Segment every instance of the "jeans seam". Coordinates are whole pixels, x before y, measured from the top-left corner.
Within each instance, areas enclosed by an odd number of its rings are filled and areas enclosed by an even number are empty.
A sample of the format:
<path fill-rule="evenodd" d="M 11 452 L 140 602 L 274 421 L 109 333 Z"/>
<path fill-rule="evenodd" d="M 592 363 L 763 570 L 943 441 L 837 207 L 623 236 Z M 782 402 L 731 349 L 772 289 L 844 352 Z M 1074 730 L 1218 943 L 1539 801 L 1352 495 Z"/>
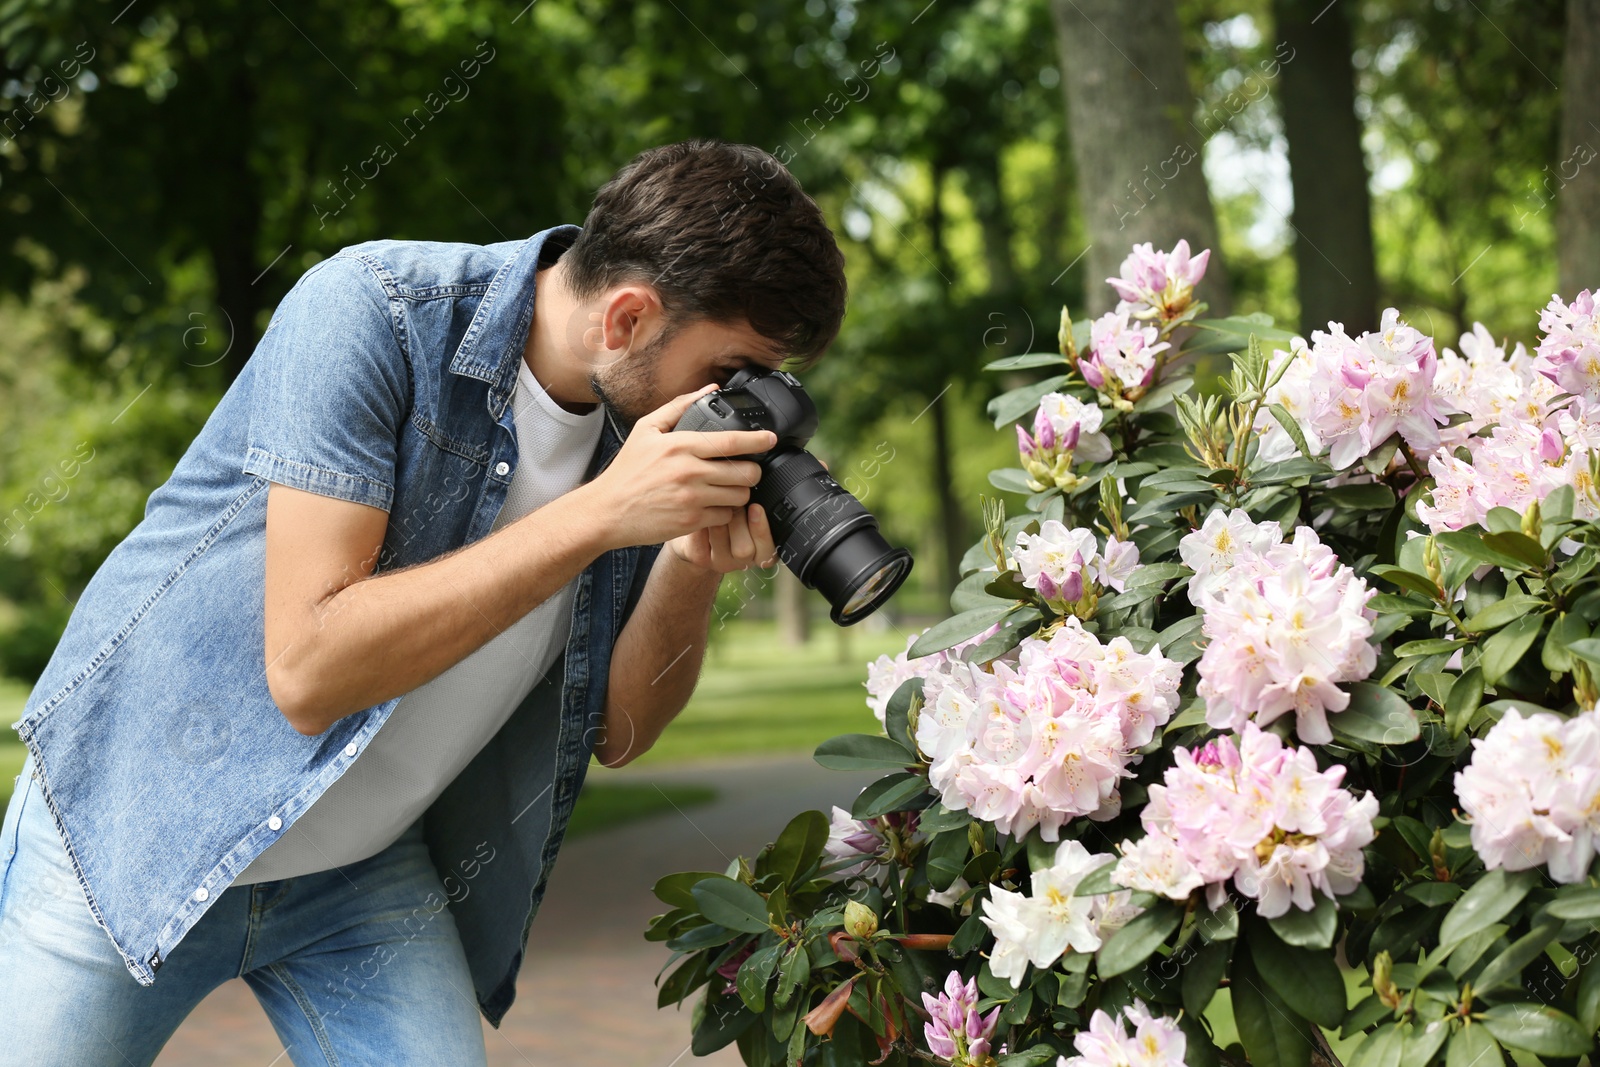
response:
<path fill-rule="evenodd" d="M 8 842 L 0 841 L 0 849 L 9 846 L 10 854 L 6 856 L 4 869 L 0 873 L 0 915 L 4 914 L 5 905 L 8 895 L 8 886 L 15 863 L 15 854 L 20 842 L 21 820 L 26 813 L 27 792 L 33 783 L 30 775 L 27 784 L 13 790 L 11 803 L 18 805 L 11 836 Z M 19 773 L 17 781 L 21 782 L 22 777 Z"/>
<path fill-rule="evenodd" d="M 286 988 L 302 1012 L 315 1037 L 329 1067 L 339 1067 L 339 1059 L 318 1016 L 303 989 L 292 977 L 286 968 L 276 962 L 265 969 L 279 980 Z"/>

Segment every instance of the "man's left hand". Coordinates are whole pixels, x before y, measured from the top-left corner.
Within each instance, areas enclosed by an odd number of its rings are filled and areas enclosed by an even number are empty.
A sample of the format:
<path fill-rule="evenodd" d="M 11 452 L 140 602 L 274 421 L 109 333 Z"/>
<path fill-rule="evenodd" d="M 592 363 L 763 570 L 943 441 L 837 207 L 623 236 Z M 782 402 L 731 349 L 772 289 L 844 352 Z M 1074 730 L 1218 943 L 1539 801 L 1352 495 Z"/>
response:
<path fill-rule="evenodd" d="M 708 527 L 669 541 L 667 545 L 681 560 L 714 574 L 724 574 L 754 566 L 764 568 L 774 566 L 777 561 L 777 550 L 765 511 L 760 505 L 751 504 L 741 509 L 735 509 L 731 521 L 724 525 Z"/>

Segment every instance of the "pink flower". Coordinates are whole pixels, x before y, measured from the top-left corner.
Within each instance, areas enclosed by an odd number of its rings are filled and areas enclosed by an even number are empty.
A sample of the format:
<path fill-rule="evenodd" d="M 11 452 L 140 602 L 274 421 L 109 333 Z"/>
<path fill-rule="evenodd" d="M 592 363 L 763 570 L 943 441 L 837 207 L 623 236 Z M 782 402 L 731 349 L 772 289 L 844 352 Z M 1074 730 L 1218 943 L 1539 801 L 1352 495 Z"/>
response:
<path fill-rule="evenodd" d="M 1213 906 L 1220 905 L 1229 879 L 1240 893 L 1257 901 L 1259 914 L 1270 919 L 1291 909 L 1311 910 L 1318 892 L 1331 898 L 1353 891 L 1365 867 L 1361 850 L 1374 839 L 1372 821 L 1379 807 L 1371 792 L 1359 799 L 1340 787 L 1345 771 L 1341 765 L 1320 772 L 1310 748 L 1288 748 L 1280 738 L 1246 722 L 1237 745 L 1226 736 L 1195 750 L 1178 749 L 1161 785 L 1152 785 L 1141 818 L 1147 836 L 1139 842 L 1124 842 L 1113 882 L 1181 900 L 1203 884 Z"/>
<path fill-rule="evenodd" d="M 956 1067 L 984 1062 L 990 1051 L 990 1041 L 1004 1005 L 995 1006 L 987 1015 L 980 1014 L 976 1008 L 979 998 L 975 977 L 963 983 L 959 971 L 952 971 L 947 977 L 943 990 L 937 997 L 922 992 L 922 1000 L 931 1017 L 924 1030 L 929 1049 L 934 1055 Z"/>
<path fill-rule="evenodd" d="M 1484 737 L 1473 741 L 1475 751 L 1468 767 L 1456 775 L 1454 788 L 1470 820 L 1472 844 L 1489 869 L 1521 870 L 1547 865 L 1552 880 L 1568 884 L 1584 881 L 1600 840 L 1600 714 L 1591 709 L 1567 719 L 1541 712 L 1526 716 L 1513 707 Z"/>
<path fill-rule="evenodd" d="M 1073 489 L 1083 481 L 1071 471 L 1073 464 L 1080 461 L 1101 462 L 1110 459 L 1113 453 L 1109 438 L 1099 431 L 1104 416 L 1097 405 L 1084 403 L 1067 394 L 1052 393 L 1044 395 L 1035 414 L 1032 436 L 1018 424 L 1016 429 L 1021 460 L 1029 479 L 1029 485 L 1036 493 L 1050 488 Z"/>
<path fill-rule="evenodd" d="M 1079 357 L 1078 368 L 1085 381 L 1109 398 L 1114 405 L 1124 408 L 1143 394 L 1155 379 L 1159 355 L 1170 348 L 1170 343 L 1158 341 L 1160 330 L 1154 325 L 1135 325 L 1130 322 L 1130 311 L 1124 309 L 1106 313 L 1091 324 L 1089 351 Z"/>
<path fill-rule="evenodd" d="M 1074 1045 L 1080 1055 L 1058 1059 L 1059 1067 L 1181 1067 L 1185 1063 L 1186 1037 L 1174 1019 L 1151 1014 L 1141 1000 L 1137 999 L 1115 1016 L 1097 1008 L 1090 1019 L 1089 1027 L 1074 1036 Z M 1129 1023 L 1134 1028 L 1132 1033 L 1127 1032 Z"/>
<path fill-rule="evenodd" d="M 1568 305 L 1556 294 L 1540 315 L 1540 329 L 1546 334 L 1538 347 L 1538 370 L 1563 390 L 1591 401 L 1600 401 L 1600 311 L 1594 291 L 1584 290 Z"/>
<path fill-rule="evenodd" d="M 1180 541 L 1180 555 L 1196 572 L 1188 595 L 1203 614 L 1203 631 L 1209 640 L 1200 660 L 1198 693 L 1207 703 L 1207 723 L 1220 729 L 1237 729 L 1251 719 L 1263 726 L 1292 710 L 1300 740 L 1324 745 L 1333 739 L 1325 715 L 1346 709 L 1350 698 L 1336 683 L 1364 680 L 1376 666 L 1376 651 L 1370 643 L 1376 614 L 1365 606 L 1373 592 L 1322 543 L 1310 527 L 1297 527 L 1292 542 L 1284 543 L 1276 523 L 1253 524 L 1241 509 L 1224 519 L 1213 511 L 1202 528 Z"/>
<path fill-rule="evenodd" d="M 1075 817 L 1110 818 L 1121 808 L 1118 784 L 1156 729 L 1168 721 L 1177 705 L 1182 668 L 1156 650 L 1141 655 L 1121 636 L 1104 645 L 1069 615 L 1047 641 L 1031 636 L 1005 657 L 986 666 L 955 661 L 927 682 L 928 697 L 916 723 L 916 744 L 930 762 L 929 781 L 950 810 L 967 810 L 1006 833 L 1021 836 L 1037 825 L 1045 841 L 1057 841 L 1063 823 Z"/>
<path fill-rule="evenodd" d="M 1092 531 L 1084 528 L 1068 528 L 1058 520 L 1049 519 L 1044 522 L 1037 534 L 1019 533 L 1013 554 L 1025 586 L 1037 590 L 1043 598 L 1065 612 L 1082 599 L 1087 591 L 1096 592 L 1095 586 L 1122 591 L 1140 562 L 1136 545 L 1110 537 L 1102 553 Z"/>
<path fill-rule="evenodd" d="M 1052 967 L 1067 951 L 1094 952 L 1114 928 L 1118 928 L 1143 909 L 1131 905 L 1128 893 L 1074 895 L 1075 888 L 1087 874 L 1108 862 L 1110 856 L 1090 854 L 1079 841 L 1069 840 L 1058 844 L 1051 866 L 1032 871 L 1029 896 L 995 886 L 984 904 L 981 919 L 996 937 L 996 945 L 990 956 L 990 972 L 1020 989 L 1029 963 L 1040 968 Z"/>
<path fill-rule="evenodd" d="M 1154 250 L 1151 243 L 1136 244 L 1121 265 L 1119 277 L 1106 279 L 1122 300 L 1118 310 L 1127 310 L 1136 318 L 1147 319 L 1154 318 L 1164 322 L 1178 318 L 1193 305 L 1193 291 L 1204 275 L 1210 254 L 1209 248 L 1191 259 L 1188 241 L 1180 239 L 1170 252 Z"/>

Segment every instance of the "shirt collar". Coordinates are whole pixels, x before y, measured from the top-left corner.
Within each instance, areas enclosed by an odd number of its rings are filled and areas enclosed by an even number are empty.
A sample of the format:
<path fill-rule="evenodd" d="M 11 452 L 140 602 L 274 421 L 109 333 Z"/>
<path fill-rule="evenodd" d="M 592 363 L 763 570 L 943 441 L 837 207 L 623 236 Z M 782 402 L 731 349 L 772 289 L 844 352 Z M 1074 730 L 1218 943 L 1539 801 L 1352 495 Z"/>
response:
<path fill-rule="evenodd" d="M 454 373 L 480 379 L 491 384 L 490 406 L 497 418 L 508 401 L 516 382 L 517 364 L 521 361 L 534 312 L 535 278 L 546 242 L 554 239 L 557 243 L 569 245 L 581 230 L 578 225 L 564 224 L 539 232 L 525 240 L 513 255 L 496 271 L 448 367 Z"/>

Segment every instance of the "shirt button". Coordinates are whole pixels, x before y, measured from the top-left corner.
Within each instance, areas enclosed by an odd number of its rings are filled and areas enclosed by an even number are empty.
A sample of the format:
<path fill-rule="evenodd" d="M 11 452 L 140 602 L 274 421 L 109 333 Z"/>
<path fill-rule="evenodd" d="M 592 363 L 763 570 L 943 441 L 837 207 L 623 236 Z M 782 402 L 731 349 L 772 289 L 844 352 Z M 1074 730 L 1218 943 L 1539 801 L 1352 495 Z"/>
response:
<path fill-rule="evenodd" d="M 495 473 L 500 476 L 504 476 L 509 473 L 511 468 L 508 462 L 502 461 L 497 464 L 495 468 Z"/>
<path fill-rule="evenodd" d="M 347 756 L 354 757 L 358 751 L 358 746 L 353 741 L 345 747 L 344 751 Z"/>
<path fill-rule="evenodd" d="M 278 816 L 274 815 L 269 818 L 269 819 L 267 824 L 270 830 L 276 831 L 280 829 L 282 825 L 282 821 Z"/>
<path fill-rule="evenodd" d="M 196 901 L 203 902 L 208 899 L 209 893 L 205 887 L 201 887 L 196 889 L 193 895 Z"/>

